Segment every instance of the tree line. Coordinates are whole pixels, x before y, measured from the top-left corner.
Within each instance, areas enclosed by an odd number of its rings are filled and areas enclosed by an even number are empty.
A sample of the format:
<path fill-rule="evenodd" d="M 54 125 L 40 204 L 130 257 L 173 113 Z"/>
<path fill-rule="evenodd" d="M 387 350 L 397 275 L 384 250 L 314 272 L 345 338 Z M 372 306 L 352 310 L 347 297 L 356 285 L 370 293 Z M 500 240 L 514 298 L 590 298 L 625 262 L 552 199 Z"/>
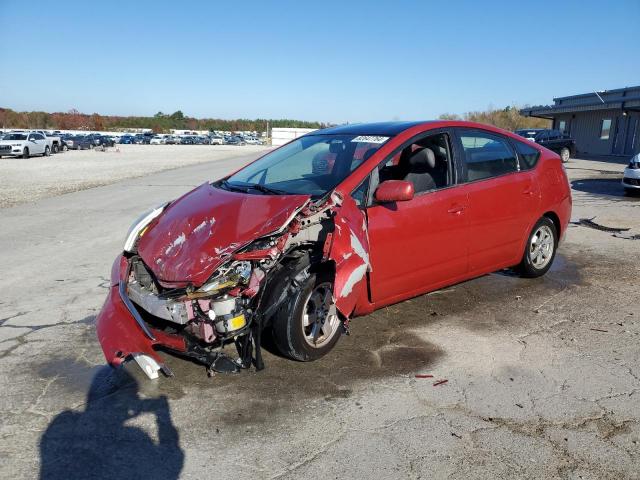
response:
<path fill-rule="evenodd" d="M 551 120 L 532 117 L 527 117 L 520 114 L 520 107 L 512 105 L 501 109 L 489 108 L 483 111 L 473 111 L 465 113 L 462 115 L 445 113 L 439 116 L 439 119 L 446 120 L 462 120 L 493 125 L 499 128 L 510 131 L 514 131 L 518 129 L 539 128 L 551 128 Z"/>
<path fill-rule="evenodd" d="M 96 113 L 90 114 L 81 113 L 74 109 L 67 112 L 60 112 L 50 113 L 38 111 L 26 112 L 19 112 L 6 108 L 0 108 L 0 127 L 57 130 L 93 130 L 114 131 L 130 128 L 150 128 L 157 133 L 168 133 L 170 129 L 238 131 L 265 131 L 268 127 L 324 128 L 329 125 L 319 122 L 305 121 L 289 119 L 239 119 L 231 120 L 206 118 L 200 119 L 187 116 L 180 111 L 169 114 L 159 112 L 152 117 L 140 116 L 107 116 Z"/>
<path fill-rule="evenodd" d="M 0 108 L 0 128 L 17 128 L 63 130 L 95 130 L 114 131 L 131 128 L 151 128 L 156 133 L 168 133 L 170 129 L 206 130 L 211 131 L 266 131 L 267 127 L 322 128 L 331 125 L 320 122 L 305 121 L 289 119 L 241 119 L 229 120 L 208 118 L 200 119 L 186 116 L 180 110 L 168 115 L 160 111 L 152 117 L 138 116 L 107 116 L 96 113 L 90 114 L 81 113 L 74 109 L 67 112 L 48 113 L 39 111 L 25 112 L 18 112 L 5 108 Z M 522 128 L 548 128 L 552 125 L 549 120 L 520 115 L 518 106 L 508 106 L 502 109 L 489 109 L 482 111 L 471 111 L 462 115 L 445 113 L 439 116 L 439 119 L 471 121 L 493 125 L 511 131 Z"/>

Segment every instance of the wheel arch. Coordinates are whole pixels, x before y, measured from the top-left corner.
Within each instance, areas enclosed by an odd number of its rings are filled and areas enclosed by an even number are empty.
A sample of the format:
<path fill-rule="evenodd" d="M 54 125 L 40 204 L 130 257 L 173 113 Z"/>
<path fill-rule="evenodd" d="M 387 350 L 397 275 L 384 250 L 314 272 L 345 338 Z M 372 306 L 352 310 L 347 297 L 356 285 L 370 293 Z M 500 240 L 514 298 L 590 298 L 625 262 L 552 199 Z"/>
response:
<path fill-rule="evenodd" d="M 553 211 L 547 211 L 541 216 L 549 218 L 553 223 L 556 229 L 556 231 L 558 238 L 561 238 L 563 233 L 559 216 Z"/>

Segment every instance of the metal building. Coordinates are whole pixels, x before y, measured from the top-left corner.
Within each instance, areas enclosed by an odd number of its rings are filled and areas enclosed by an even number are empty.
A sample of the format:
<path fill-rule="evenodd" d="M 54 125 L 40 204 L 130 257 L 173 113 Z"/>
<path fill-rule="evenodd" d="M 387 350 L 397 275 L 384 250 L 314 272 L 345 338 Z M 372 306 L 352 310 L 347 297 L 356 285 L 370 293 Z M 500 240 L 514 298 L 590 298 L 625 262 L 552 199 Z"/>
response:
<path fill-rule="evenodd" d="M 640 152 L 640 86 L 639 86 L 554 98 L 554 105 L 529 107 L 521 110 L 522 115 L 549 119 L 553 120 L 553 128 L 569 134 L 575 139 L 578 154 L 598 156 L 630 156 Z"/>

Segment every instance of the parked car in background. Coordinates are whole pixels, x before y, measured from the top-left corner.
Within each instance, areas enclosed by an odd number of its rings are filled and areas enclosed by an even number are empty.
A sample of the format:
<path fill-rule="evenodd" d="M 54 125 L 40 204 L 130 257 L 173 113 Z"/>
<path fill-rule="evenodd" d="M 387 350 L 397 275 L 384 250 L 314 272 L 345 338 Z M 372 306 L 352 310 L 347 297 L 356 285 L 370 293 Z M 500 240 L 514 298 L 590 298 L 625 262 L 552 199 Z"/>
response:
<path fill-rule="evenodd" d="M 171 135 L 170 135 L 166 137 L 165 142 L 167 144 L 179 144 L 179 138 L 175 136 Z"/>
<path fill-rule="evenodd" d="M 63 149 L 62 140 L 59 134 L 57 134 L 40 130 L 35 131 L 43 135 L 44 135 L 50 148 L 51 153 L 56 154 Z"/>
<path fill-rule="evenodd" d="M 211 135 L 209 138 L 209 144 L 212 145 L 223 145 L 224 143 L 224 139 L 222 136 L 218 135 Z"/>
<path fill-rule="evenodd" d="M 131 135 L 124 135 L 120 137 L 120 139 L 119 143 L 122 144 L 133 144 L 134 142 L 134 137 Z"/>
<path fill-rule="evenodd" d="M 245 141 L 247 144 L 254 145 L 263 145 L 264 143 L 264 142 L 256 137 L 245 137 Z"/>
<path fill-rule="evenodd" d="M 95 139 L 96 143 L 96 146 L 111 147 L 115 146 L 115 142 L 114 139 L 108 136 L 104 135 L 101 135 Z"/>
<path fill-rule="evenodd" d="M 95 146 L 95 141 L 93 137 L 88 135 L 78 135 L 71 138 L 70 148 L 77 150 L 93 149 Z"/>
<path fill-rule="evenodd" d="M 514 131 L 515 133 L 527 139 L 535 142 L 542 146 L 559 154 L 563 162 L 568 162 L 571 157 L 575 156 L 576 146 L 574 139 L 558 130 L 546 129 L 522 129 Z"/>
<path fill-rule="evenodd" d="M 150 140 L 150 144 L 152 145 L 155 145 L 166 144 L 166 137 L 155 135 L 157 136 L 153 136 Z"/>
<path fill-rule="evenodd" d="M 626 194 L 633 195 L 640 194 L 640 153 L 632 157 L 628 165 L 624 171 L 622 183 Z"/>
<path fill-rule="evenodd" d="M 239 146 L 241 145 L 245 145 L 246 143 L 243 137 L 239 136 L 235 135 L 237 136 L 232 136 L 228 137 L 225 141 L 226 144 L 231 145 L 235 145 Z"/>
<path fill-rule="evenodd" d="M 49 142 L 43 133 L 35 132 L 22 132 L 20 133 L 12 133 L 6 134 L 0 142 L 0 157 L 7 156 L 21 157 L 26 159 L 34 155 L 50 156 L 51 152 L 51 148 Z"/>
<path fill-rule="evenodd" d="M 312 132 L 270 152 L 225 178 L 205 184 L 142 215 L 131 227 L 121 253 L 115 259 L 108 296 L 96 322 L 97 335 L 108 363 L 115 366 L 133 358 L 151 379 L 161 371 L 170 374 L 156 348 L 201 362 L 212 371 L 237 371 L 259 361 L 260 332 L 268 331 L 280 353 L 299 361 L 315 361 L 330 352 L 348 327 L 349 319 L 413 297 L 495 271 L 511 267 L 523 277 L 540 277 L 550 269 L 571 217 L 571 190 L 559 156 L 514 134 L 482 124 L 457 121 L 433 121 L 349 125 Z M 313 161 L 319 153 L 336 155 L 329 169 L 311 174 Z M 239 358 L 231 358 L 221 347 L 233 344 L 254 346 L 237 349 Z"/>

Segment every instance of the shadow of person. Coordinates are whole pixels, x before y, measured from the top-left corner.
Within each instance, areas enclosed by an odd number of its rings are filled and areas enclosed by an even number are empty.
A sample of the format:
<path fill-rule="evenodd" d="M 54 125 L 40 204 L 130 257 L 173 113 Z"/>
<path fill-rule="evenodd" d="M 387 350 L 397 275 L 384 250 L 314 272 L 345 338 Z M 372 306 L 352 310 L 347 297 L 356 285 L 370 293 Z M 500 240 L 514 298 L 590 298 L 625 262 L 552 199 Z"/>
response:
<path fill-rule="evenodd" d="M 64 411 L 54 418 L 40 440 L 41 479 L 132 479 L 136 478 L 177 479 L 184 464 L 184 454 L 179 445 L 179 435 L 171 420 L 168 402 L 166 396 L 144 399 L 138 395 L 138 382 L 123 368 L 115 370 L 105 366 L 93 377 L 84 412 Z M 151 415 L 155 422 L 156 442 L 141 428 L 127 423 L 137 417 Z M 134 423 L 149 425 L 146 418 L 140 418 Z"/>

